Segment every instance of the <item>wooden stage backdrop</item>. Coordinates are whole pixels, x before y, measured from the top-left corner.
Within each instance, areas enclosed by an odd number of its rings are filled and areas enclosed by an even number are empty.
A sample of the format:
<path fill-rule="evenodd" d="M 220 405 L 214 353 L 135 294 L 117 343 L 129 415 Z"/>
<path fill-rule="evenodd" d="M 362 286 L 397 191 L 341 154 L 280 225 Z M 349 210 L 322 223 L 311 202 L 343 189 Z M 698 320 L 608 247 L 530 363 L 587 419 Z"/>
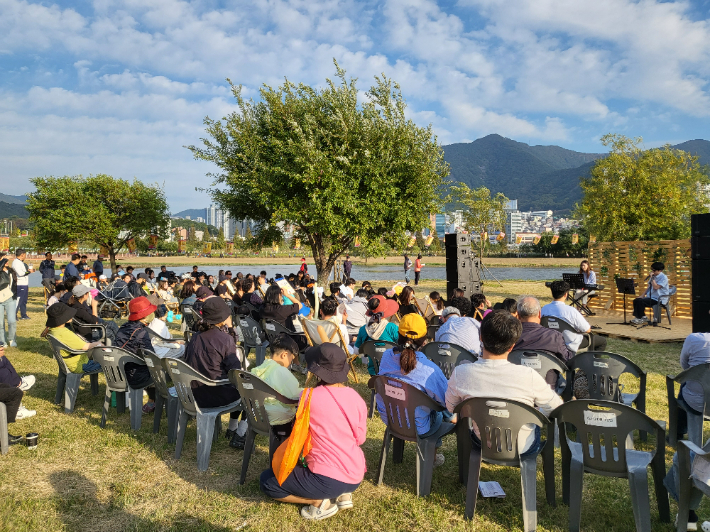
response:
<path fill-rule="evenodd" d="M 607 242 L 589 243 L 588 255 L 591 268 L 596 273 L 597 283 L 606 286 L 603 291 L 598 292 L 599 297 L 590 299 L 589 307 L 623 311 L 623 295 L 617 292 L 615 278 L 634 278 L 638 284 L 636 291 L 638 296 L 642 295 L 648 285 L 643 281 L 650 273 L 650 265 L 657 260 L 665 264 L 665 273 L 669 279 L 669 285 L 677 286 L 677 294 L 671 298 L 673 315 L 684 318 L 692 318 L 691 288 L 692 282 L 691 273 L 690 240 L 663 240 L 659 241 Z M 635 296 L 627 295 L 626 300 L 627 313 L 633 310 L 632 302 Z"/>

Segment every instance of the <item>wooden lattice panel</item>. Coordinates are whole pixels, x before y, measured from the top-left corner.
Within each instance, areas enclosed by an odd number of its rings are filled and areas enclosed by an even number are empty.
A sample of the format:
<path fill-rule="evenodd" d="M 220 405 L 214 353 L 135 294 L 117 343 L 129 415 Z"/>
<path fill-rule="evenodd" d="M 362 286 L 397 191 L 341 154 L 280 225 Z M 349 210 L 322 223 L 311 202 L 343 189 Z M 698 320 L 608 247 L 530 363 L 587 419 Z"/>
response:
<path fill-rule="evenodd" d="M 643 294 L 648 284 L 643 281 L 650 273 L 650 265 L 657 260 L 665 264 L 665 273 L 669 279 L 669 284 L 677 286 L 677 294 L 671 298 L 675 316 L 691 318 L 692 314 L 691 289 L 692 284 L 690 250 L 690 240 L 664 240 L 660 241 L 608 242 L 589 243 L 588 255 L 591 268 L 596 273 L 597 283 L 605 286 L 605 290 L 598 292 L 599 297 L 590 299 L 589 307 L 623 310 L 623 295 L 617 292 L 615 278 L 634 278 L 637 283 L 637 296 L 627 296 L 627 312 L 633 311 L 632 302 L 634 298 Z"/>

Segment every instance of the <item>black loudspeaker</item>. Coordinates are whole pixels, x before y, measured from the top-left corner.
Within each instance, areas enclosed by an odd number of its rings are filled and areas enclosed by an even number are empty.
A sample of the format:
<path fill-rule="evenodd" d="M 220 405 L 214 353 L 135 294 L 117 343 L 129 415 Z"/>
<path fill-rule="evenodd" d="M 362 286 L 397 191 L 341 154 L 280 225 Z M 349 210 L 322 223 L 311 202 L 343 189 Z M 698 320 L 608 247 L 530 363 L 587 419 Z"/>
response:
<path fill-rule="evenodd" d="M 470 249 L 470 245 L 471 241 L 470 235 L 466 233 L 447 233 L 444 238 L 445 242 L 445 247 L 452 247 L 465 248 Z"/>
<path fill-rule="evenodd" d="M 706 281 L 710 276 L 710 214 L 691 215 L 691 253 L 692 287 L 691 291 L 692 309 L 692 332 L 710 332 L 710 287 Z"/>
<path fill-rule="evenodd" d="M 691 215 L 691 236 L 696 237 L 710 237 L 710 213 L 705 214 L 699 214 Z"/>
<path fill-rule="evenodd" d="M 702 281 L 705 280 L 710 279 L 710 260 L 693 260 L 691 264 L 692 272 L 692 302 L 710 302 L 710 283 L 704 282 Z"/>
<path fill-rule="evenodd" d="M 691 259 L 695 261 L 696 260 L 706 260 L 710 259 L 710 237 L 693 236 L 691 239 Z"/>
<path fill-rule="evenodd" d="M 692 331 L 694 332 L 705 333 L 710 332 L 710 301 L 694 302 L 692 304 Z"/>
<path fill-rule="evenodd" d="M 480 259 L 476 258 L 472 258 L 470 244 L 470 234 L 456 233 L 445 234 L 446 262 L 447 294 L 446 299 L 450 298 L 454 289 L 459 288 L 465 291 L 465 297 L 469 297 L 475 293 L 481 293 L 480 270 Z"/>

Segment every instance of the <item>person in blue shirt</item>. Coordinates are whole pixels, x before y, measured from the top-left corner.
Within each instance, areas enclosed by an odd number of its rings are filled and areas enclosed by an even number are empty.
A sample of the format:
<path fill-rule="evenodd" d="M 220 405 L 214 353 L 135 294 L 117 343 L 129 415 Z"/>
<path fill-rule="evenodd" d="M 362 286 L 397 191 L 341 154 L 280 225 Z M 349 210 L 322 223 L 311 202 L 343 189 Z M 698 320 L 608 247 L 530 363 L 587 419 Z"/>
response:
<path fill-rule="evenodd" d="M 80 254 L 74 253 L 71 257 L 70 262 L 66 266 L 64 274 L 64 279 L 70 276 L 76 278 L 81 278 L 78 267 L 80 260 Z"/>
<path fill-rule="evenodd" d="M 45 259 L 40 263 L 39 270 L 42 276 L 42 285 L 47 289 L 50 294 L 54 292 L 55 278 L 55 263 L 52 256 L 51 252 L 47 252 L 45 255 Z"/>
<path fill-rule="evenodd" d="M 432 362 L 419 350 L 427 341 L 427 324 L 423 317 L 417 314 L 408 314 L 400 320 L 398 347 L 384 352 L 380 365 L 379 375 L 395 378 L 415 387 L 425 393 L 439 404 L 444 405 L 448 381 L 439 366 Z M 439 434 L 446 434 L 450 432 L 453 415 L 447 411 L 433 411 L 425 407 L 418 407 L 415 411 L 415 422 L 418 435 L 423 438 Z M 377 408 L 382 420 L 386 423 L 388 419 L 383 399 L 377 394 Z M 443 454 L 437 454 L 434 465 L 441 465 L 444 461 Z M 437 444 L 438 448 L 441 443 L 440 438 Z"/>
<path fill-rule="evenodd" d="M 661 301 L 665 302 L 668 297 L 669 291 L 669 282 L 667 277 L 663 272 L 665 265 L 660 262 L 654 262 L 651 266 L 652 273 L 647 279 L 648 283 L 648 287 L 641 297 L 634 299 L 633 304 L 634 309 L 633 314 L 635 318 L 630 322 L 634 324 L 640 324 L 649 320 L 645 315 L 645 309 L 648 307 L 653 307 Z"/>
<path fill-rule="evenodd" d="M 96 260 L 93 264 L 93 271 L 97 278 L 101 276 L 104 272 L 104 268 L 102 262 L 104 258 L 102 255 L 98 255 Z"/>

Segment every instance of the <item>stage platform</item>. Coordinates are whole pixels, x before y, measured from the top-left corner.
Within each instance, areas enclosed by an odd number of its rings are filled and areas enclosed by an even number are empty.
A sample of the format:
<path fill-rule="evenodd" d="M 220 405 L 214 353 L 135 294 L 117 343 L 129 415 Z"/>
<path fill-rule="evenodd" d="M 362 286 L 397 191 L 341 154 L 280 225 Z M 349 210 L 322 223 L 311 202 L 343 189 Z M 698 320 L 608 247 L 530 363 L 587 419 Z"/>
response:
<path fill-rule="evenodd" d="M 608 325 L 607 322 L 623 322 L 623 312 L 599 310 L 593 309 L 597 312 L 596 316 L 585 317 L 592 326 L 598 326 L 602 329 L 592 329 L 592 332 L 614 338 L 622 338 L 637 342 L 659 343 L 664 342 L 683 342 L 692 331 L 692 320 L 687 318 L 680 318 L 672 317 L 672 323 L 669 330 L 664 328 L 650 326 L 641 328 L 631 325 Z M 669 327 L 665 314 L 661 326 Z M 634 318 L 627 312 L 627 322 Z"/>

